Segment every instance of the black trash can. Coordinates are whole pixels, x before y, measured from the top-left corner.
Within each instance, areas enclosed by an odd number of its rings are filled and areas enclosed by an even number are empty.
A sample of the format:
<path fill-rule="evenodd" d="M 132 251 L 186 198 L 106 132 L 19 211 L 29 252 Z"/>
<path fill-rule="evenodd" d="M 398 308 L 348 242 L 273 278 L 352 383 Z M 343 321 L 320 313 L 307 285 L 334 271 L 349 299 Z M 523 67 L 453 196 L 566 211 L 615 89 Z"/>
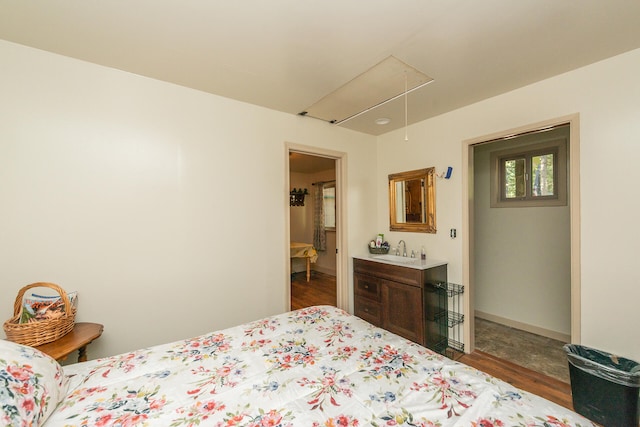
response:
<path fill-rule="evenodd" d="M 574 411 L 606 427 L 638 427 L 639 420 L 640 363 L 585 346 L 566 344 L 564 348 L 568 358 Z"/>

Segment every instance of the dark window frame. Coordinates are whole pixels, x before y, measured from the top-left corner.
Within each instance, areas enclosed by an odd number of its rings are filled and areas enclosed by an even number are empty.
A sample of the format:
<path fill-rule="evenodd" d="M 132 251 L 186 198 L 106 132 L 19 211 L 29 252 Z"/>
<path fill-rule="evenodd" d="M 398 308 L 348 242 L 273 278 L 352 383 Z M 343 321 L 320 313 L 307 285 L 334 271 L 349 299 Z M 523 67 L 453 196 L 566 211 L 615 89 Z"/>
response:
<path fill-rule="evenodd" d="M 509 149 L 492 152 L 490 156 L 491 198 L 491 208 L 519 207 L 567 206 L 567 179 L 568 173 L 567 150 L 567 138 L 561 138 L 545 142 Z M 547 196 L 532 196 L 531 164 L 534 157 L 553 153 L 554 160 L 553 167 L 553 181 L 554 194 Z M 525 195 L 521 197 L 506 197 L 506 183 L 505 162 L 516 159 L 525 159 Z"/>

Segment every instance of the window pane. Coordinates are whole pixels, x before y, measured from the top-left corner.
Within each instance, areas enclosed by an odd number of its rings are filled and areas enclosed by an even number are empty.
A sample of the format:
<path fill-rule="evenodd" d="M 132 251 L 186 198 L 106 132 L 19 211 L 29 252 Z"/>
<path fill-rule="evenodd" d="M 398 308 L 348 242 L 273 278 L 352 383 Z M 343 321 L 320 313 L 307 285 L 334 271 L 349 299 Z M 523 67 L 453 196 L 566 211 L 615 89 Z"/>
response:
<path fill-rule="evenodd" d="M 335 187 L 324 187 L 323 190 L 324 212 L 324 218 L 325 228 L 335 228 Z"/>
<path fill-rule="evenodd" d="M 506 160 L 504 163 L 504 175 L 505 179 L 504 183 L 505 187 L 505 198 L 521 198 L 526 196 L 525 175 L 525 158 L 517 159 Z"/>
<path fill-rule="evenodd" d="M 531 180 L 532 196 L 554 196 L 554 172 L 553 168 L 554 162 L 554 153 L 549 154 L 534 156 L 531 159 L 531 168 L 532 172 Z"/>
<path fill-rule="evenodd" d="M 500 150 L 492 151 L 490 155 L 490 207 L 505 207 L 513 208 L 518 207 L 567 206 L 567 138 L 562 137 L 557 139 Z"/>

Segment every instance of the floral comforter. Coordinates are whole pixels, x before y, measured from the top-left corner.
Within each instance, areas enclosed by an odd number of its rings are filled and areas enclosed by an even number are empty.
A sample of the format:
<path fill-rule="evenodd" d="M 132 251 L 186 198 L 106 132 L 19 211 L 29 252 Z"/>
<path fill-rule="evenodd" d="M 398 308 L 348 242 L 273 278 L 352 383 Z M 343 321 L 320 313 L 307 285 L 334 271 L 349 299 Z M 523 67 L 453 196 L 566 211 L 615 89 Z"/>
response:
<path fill-rule="evenodd" d="M 46 427 L 71 426 L 311 426 L 462 426 L 479 427 L 502 426 L 593 426 L 586 419 L 553 403 L 514 388 L 506 383 L 433 352 L 332 307 L 319 306 L 283 314 L 183 341 L 158 346 L 116 356 L 64 367 L 71 383 L 67 395 L 45 423 Z"/>

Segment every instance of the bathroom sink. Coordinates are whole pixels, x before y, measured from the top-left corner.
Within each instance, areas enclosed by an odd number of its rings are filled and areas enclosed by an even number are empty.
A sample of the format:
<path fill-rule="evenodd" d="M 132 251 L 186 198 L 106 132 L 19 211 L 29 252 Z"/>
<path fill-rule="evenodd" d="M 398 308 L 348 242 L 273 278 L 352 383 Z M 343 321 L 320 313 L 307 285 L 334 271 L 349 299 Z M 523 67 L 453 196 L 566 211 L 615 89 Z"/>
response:
<path fill-rule="evenodd" d="M 405 257 L 388 254 L 368 254 L 364 255 L 355 255 L 354 258 L 372 261 L 385 264 L 394 265 L 400 267 L 423 270 L 447 264 L 446 261 L 439 260 L 430 258 L 425 260 L 418 258 Z"/>
<path fill-rule="evenodd" d="M 377 255 L 370 257 L 376 260 L 385 261 L 398 264 L 414 264 L 419 261 L 419 259 L 388 254 L 382 255 Z"/>

